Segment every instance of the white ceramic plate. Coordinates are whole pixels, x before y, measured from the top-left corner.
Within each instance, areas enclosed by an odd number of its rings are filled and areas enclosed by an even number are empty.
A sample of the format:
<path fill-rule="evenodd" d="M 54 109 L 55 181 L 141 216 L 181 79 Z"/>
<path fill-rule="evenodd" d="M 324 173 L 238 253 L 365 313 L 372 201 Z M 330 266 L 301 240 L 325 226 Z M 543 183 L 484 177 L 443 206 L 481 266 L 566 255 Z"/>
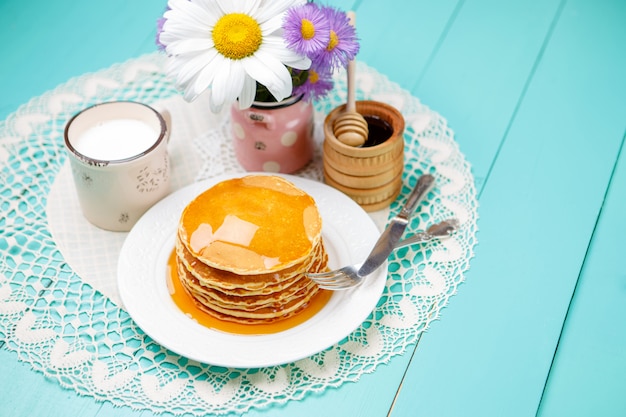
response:
<path fill-rule="evenodd" d="M 186 205 L 197 195 L 218 182 L 245 174 L 220 176 L 188 186 L 175 192 L 158 203 L 143 216 L 130 232 L 121 250 L 118 266 L 118 280 L 119 292 L 125 308 L 142 330 L 156 341 L 172 351 L 196 361 L 227 367 L 254 368 L 290 363 L 321 351 L 343 339 L 359 326 L 375 307 L 383 291 L 387 274 L 387 264 L 383 265 L 358 288 L 334 293 L 328 303 L 312 318 L 288 330 L 273 334 L 253 335 L 231 334 L 210 329 L 199 324 L 181 312 L 171 299 L 166 282 L 166 264 L 173 247 L 180 214 Z M 379 235 L 376 225 L 365 211 L 349 198 L 335 189 L 318 182 L 293 176 L 283 176 L 314 197 L 323 218 L 323 236 L 331 268 L 362 262 L 368 254 Z"/>

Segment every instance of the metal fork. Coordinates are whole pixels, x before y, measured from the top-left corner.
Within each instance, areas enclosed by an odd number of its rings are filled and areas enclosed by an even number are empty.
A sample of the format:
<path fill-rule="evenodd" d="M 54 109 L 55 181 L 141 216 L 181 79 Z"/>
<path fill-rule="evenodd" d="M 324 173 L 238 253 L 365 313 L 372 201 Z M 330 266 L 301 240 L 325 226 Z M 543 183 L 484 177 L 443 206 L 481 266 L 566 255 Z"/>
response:
<path fill-rule="evenodd" d="M 434 177 L 428 173 L 420 177 L 415 186 L 409 195 L 400 213 L 393 218 L 381 235 L 367 258 L 358 271 L 355 266 L 349 266 L 333 271 L 318 273 L 308 273 L 308 277 L 317 283 L 323 288 L 334 289 L 342 289 L 354 286 L 359 285 L 363 278 L 376 270 L 384 262 L 395 247 L 407 226 L 410 218 L 415 208 L 434 183 Z"/>
<path fill-rule="evenodd" d="M 337 270 L 323 273 L 308 274 L 308 277 L 316 282 L 320 288 L 331 290 L 343 290 L 355 287 L 361 284 L 366 275 L 360 275 L 356 266 L 347 266 Z M 395 245 L 394 249 L 400 248 L 418 243 L 426 242 L 434 239 L 438 239 L 448 237 L 458 229 L 460 225 L 458 219 L 448 219 L 431 225 L 426 231 L 419 232 L 412 236 L 400 241 Z"/>

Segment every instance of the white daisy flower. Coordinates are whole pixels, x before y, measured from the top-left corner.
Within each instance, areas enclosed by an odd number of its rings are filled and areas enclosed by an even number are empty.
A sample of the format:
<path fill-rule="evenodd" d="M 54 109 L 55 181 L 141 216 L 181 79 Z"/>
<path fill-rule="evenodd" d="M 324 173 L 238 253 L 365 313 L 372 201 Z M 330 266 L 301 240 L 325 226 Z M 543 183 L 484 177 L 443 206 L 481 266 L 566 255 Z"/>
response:
<path fill-rule="evenodd" d="M 290 96 L 292 92 L 291 76 L 286 66 L 302 70 L 310 68 L 311 60 L 289 50 L 282 36 L 282 25 L 285 12 L 292 6 L 305 3 L 305 0 L 169 0 L 168 5 L 169 10 L 164 14 L 165 22 L 158 41 L 163 44 L 168 55 L 168 71 L 174 78 L 178 88 L 184 91 L 185 100 L 191 101 L 208 88 L 211 96 L 211 109 L 215 112 L 220 111 L 223 105 L 238 101 L 241 108 L 249 108 L 255 97 L 256 81 L 265 86 L 278 101 Z"/>

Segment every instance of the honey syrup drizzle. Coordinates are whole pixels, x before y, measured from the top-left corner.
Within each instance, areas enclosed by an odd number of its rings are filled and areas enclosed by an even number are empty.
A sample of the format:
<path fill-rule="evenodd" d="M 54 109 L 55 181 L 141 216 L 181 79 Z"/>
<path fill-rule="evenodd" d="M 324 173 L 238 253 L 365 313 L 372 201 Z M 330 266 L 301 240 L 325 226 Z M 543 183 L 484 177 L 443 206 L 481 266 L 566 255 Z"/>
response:
<path fill-rule="evenodd" d="M 193 299 L 185 290 L 179 278 L 176 266 L 176 254 L 173 250 L 168 260 L 166 278 L 167 276 L 167 286 L 172 299 L 179 309 L 186 315 L 201 325 L 210 329 L 228 333 L 249 335 L 254 334 L 272 334 L 287 330 L 305 322 L 316 314 L 324 307 L 331 297 L 332 292 L 327 290 L 319 290 L 312 298 L 304 309 L 294 316 L 273 323 L 259 324 L 245 324 L 226 321 L 216 318 L 201 310 Z"/>

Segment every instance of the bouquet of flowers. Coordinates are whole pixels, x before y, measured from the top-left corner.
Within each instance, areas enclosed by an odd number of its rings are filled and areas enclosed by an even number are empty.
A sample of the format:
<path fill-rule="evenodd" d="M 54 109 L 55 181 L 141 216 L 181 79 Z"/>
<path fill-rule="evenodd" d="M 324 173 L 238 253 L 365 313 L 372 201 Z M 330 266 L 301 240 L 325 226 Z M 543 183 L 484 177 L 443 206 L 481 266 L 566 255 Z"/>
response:
<path fill-rule="evenodd" d="M 212 111 L 219 112 L 223 106 L 237 102 L 241 109 L 249 108 L 255 101 L 280 101 L 293 95 L 303 95 L 305 99 L 314 100 L 322 97 L 332 89 L 332 72 L 344 66 L 357 55 L 359 45 L 355 30 L 344 12 L 330 6 L 322 6 L 303 0 L 169 0 L 167 10 L 158 23 L 157 44 L 167 55 L 167 71 L 175 81 L 177 88 L 183 91 L 186 100 L 191 101 L 205 91 L 209 91 Z"/>

